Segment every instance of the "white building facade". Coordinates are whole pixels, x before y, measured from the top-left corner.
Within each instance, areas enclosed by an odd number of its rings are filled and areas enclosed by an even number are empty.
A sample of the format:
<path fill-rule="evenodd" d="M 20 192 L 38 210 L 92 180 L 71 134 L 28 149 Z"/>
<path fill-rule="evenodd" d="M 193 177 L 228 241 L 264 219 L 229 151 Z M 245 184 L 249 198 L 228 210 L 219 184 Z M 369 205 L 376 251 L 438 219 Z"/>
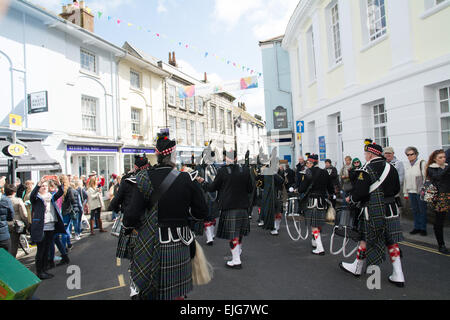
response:
<path fill-rule="evenodd" d="M 450 42 L 446 30 L 450 30 L 450 0 L 357 0 L 353 1 L 343 0 L 301 0 L 293 14 L 287 27 L 283 45 L 290 57 L 294 118 L 305 123 L 305 133 L 295 142 L 297 146 L 301 143 L 303 152 L 320 153 L 322 160 L 329 157 L 341 167 L 345 156 L 362 157 L 364 138 L 371 138 L 380 145 L 393 147 L 399 159 L 406 160 L 404 153 L 406 147 L 414 145 L 425 158 L 435 149 L 450 148 L 449 88 L 450 84 Z M 301 155 L 297 147 L 296 156 Z"/>
<path fill-rule="evenodd" d="M 119 148 L 123 145 L 119 140 L 118 124 L 117 77 L 117 59 L 126 55 L 125 51 L 90 32 L 25 1 L 12 1 L 8 12 L 0 22 L 0 85 L 7 90 L 1 90 L 0 99 L 8 102 L 0 110 L 2 136 L 7 139 L 10 134 L 7 118 L 10 113 L 19 115 L 23 117 L 24 130 L 18 133 L 18 138 L 23 142 L 39 143 L 45 150 L 41 152 L 60 165 L 52 168 L 35 167 L 31 164 L 24 178 L 36 180 L 42 175 L 50 171 L 62 171 L 69 174 L 80 175 L 86 174 L 93 170 L 106 176 L 119 170 Z M 47 98 L 46 108 L 39 110 L 31 109 L 27 99 L 33 99 L 36 92 Z M 29 155 L 35 158 L 42 155 Z M 21 168 L 19 159 L 19 172 Z"/>

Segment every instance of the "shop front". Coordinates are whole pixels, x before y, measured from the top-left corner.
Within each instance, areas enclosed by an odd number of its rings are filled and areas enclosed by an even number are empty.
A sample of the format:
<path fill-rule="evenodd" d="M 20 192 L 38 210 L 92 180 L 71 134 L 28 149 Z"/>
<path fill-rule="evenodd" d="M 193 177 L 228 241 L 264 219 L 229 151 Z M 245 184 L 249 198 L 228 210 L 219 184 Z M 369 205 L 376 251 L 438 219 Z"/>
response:
<path fill-rule="evenodd" d="M 112 174 L 119 174 L 118 165 L 119 158 L 118 157 L 120 145 L 83 145 L 67 144 L 66 150 L 67 152 L 67 158 L 70 159 L 71 174 L 79 176 L 79 177 L 84 176 L 88 177 L 89 173 L 95 171 L 99 177 L 102 176 L 105 178 L 105 184 L 103 187 L 103 191 L 107 190 L 109 180 Z"/>
<path fill-rule="evenodd" d="M 154 148 L 146 148 L 128 147 L 124 147 L 121 149 L 121 153 L 123 156 L 123 166 L 120 167 L 124 169 L 122 173 L 127 173 L 133 169 L 134 167 L 134 160 L 136 155 L 143 155 L 145 154 L 149 161 L 150 165 L 155 165 L 157 162 L 157 158 L 156 153 Z"/>

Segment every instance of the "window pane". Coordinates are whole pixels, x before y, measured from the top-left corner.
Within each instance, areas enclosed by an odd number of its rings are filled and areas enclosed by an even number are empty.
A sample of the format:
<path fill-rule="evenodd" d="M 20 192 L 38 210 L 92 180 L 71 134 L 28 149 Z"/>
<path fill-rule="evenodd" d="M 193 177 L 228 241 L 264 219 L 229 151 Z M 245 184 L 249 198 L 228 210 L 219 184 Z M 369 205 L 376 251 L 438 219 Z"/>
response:
<path fill-rule="evenodd" d="M 441 130 L 444 131 L 450 130 L 450 117 L 444 117 L 446 118 L 441 118 Z"/>
<path fill-rule="evenodd" d="M 442 132 L 442 144 L 445 145 L 449 145 L 450 143 L 450 132 Z"/>
<path fill-rule="evenodd" d="M 448 100 L 448 88 L 442 88 L 444 89 L 440 89 L 440 100 Z"/>
<path fill-rule="evenodd" d="M 440 103 L 441 107 L 441 113 L 448 113 L 449 111 L 449 101 L 447 100 L 448 101 L 443 101 Z"/>

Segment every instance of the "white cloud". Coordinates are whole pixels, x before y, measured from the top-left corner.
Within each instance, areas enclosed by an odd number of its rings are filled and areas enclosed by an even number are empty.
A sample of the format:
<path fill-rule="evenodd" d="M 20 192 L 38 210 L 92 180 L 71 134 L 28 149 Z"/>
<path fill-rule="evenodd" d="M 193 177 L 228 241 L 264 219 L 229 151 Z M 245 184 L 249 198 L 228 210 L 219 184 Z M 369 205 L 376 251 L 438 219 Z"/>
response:
<path fill-rule="evenodd" d="M 247 112 L 254 116 L 256 114 L 260 115 L 265 120 L 265 107 L 264 92 L 264 88 L 260 88 L 256 89 L 251 89 L 247 91 L 240 91 L 232 93 L 236 96 L 235 106 L 239 102 L 244 102 L 246 106 Z"/>
<path fill-rule="evenodd" d="M 236 0 L 215 0 L 215 9 L 212 17 L 223 27 L 229 31 L 237 26 L 238 22 L 243 21 L 253 24 L 252 32 L 258 40 L 265 40 L 269 38 L 284 34 L 286 28 L 290 18 L 297 5 L 299 0 L 254 0 L 250 1 Z"/>
<path fill-rule="evenodd" d="M 204 73 L 202 72 L 197 71 L 191 64 L 184 60 L 177 60 L 177 63 L 180 70 L 185 73 L 193 77 L 198 80 L 203 80 L 204 78 Z M 208 73 L 207 76 L 209 82 L 214 83 L 218 83 L 223 82 L 223 79 L 216 73 Z"/>
<path fill-rule="evenodd" d="M 159 13 L 163 13 L 168 11 L 166 6 L 165 4 L 165 0 L 158 0 L 158 4 L 157 11 Z"/>

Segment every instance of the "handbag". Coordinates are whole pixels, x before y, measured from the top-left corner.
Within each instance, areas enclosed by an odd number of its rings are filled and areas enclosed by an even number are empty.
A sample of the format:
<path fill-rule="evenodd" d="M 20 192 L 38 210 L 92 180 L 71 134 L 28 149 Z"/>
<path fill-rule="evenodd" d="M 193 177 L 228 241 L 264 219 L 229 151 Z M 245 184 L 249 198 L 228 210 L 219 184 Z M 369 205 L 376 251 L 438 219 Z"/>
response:
<path fill-rule="evenodd" d="M 26 229 L 25 224 L 24 222 L 19 220 L 15 220 L 13 226 L 14 231 L 18 234 L 21 234 L 26 233 Z"/>
<path fill-rule="evenodd" d="M 430 180 L 426 180 L 421 188 L 419 193 L 420 197 L 421 200 L 431 204 L 434 202 L 437 196 L 438 192 L 437 188 L 432 184 Z"/>
<path fill-rule="evenodd" d="M 419 193 L 420 194 L 423 190 L 424 192 L 424 188 L 425 180 L 423 174 L 423 172 L 422 165 L 424 161 L 423 159 L 420 163 L 420 176 L 418 176 L 416 177 L 416 181 L 417 193 Z"/>

